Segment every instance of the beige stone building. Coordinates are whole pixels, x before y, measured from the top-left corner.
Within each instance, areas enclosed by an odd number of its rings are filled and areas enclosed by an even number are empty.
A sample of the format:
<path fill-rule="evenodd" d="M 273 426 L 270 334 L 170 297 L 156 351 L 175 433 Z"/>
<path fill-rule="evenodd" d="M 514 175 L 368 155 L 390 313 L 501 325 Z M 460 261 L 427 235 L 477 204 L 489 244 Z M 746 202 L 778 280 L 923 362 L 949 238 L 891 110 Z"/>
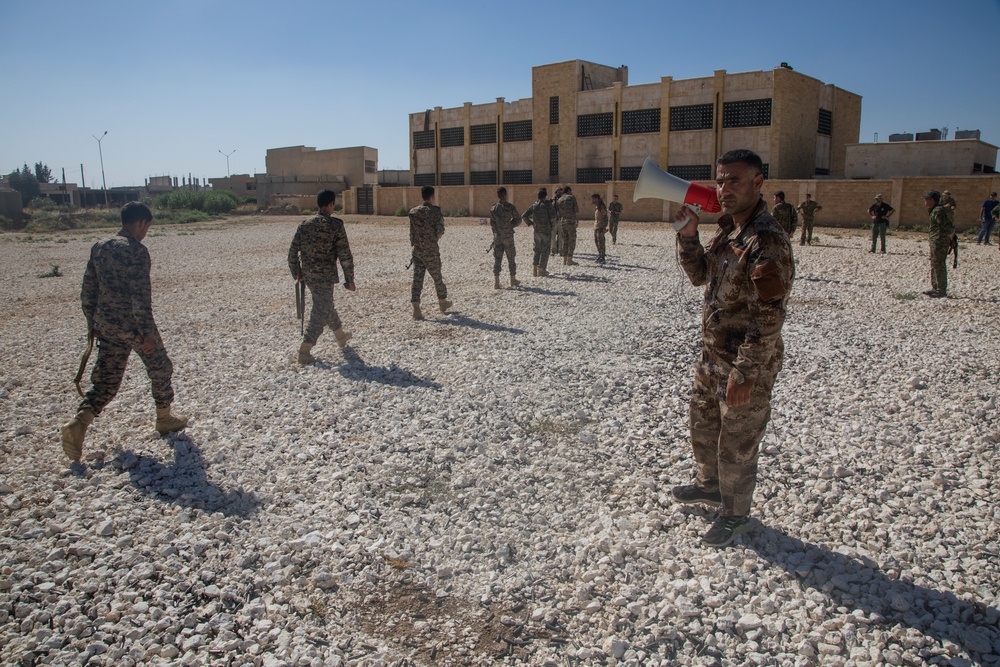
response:
<path fill-rule="evenodd" d="M 256 195 L 257 183 L 257 178 L 248 174 L 233 174 L 228 177 L 222 178 L 208 178 L 213 191 L 229 191 L 241 198 Z"/>
<path fill-rule="evenodd" d="M 266 174 L 256 174 L 256 192 L 258 205 L 267 205 L 274 196 L 315 196 L 321 189 L 330 188 L 339 194 L 350 188 L 364 188 L 377 185 L 378 159 L 378 150 L 367 146 L 321 150 L 312 147 L 295 146 L 267 150 L 265 161 Z"/>
<path fill-rule="evenodd" d="M 881 179 L 902 176 L 964 176 L 995 173 L 998 147 L 976 139 L 959 139 L 947 140 L 931 139 L 927 140 L 903 140 L 884 143 L 850 144 L 846 146 L 846 177 L 852 179 Z"/>
<path fill-rule="evenodd" d="M 499 98 L 493 103 L 429 110 L 409 115 L 412 185 L 472 185 L 554 183 L 598 183 L 635 180 L 646 156 L 653 156 L 668 171 L 689 180 L 713 179 L 715 158 L 733 148 L 750 148 L 762 156 L 769 178 L 844 177 L 846 144 L 859 141 L 861 97 L 794 71 L 786 65 L 767 71 L 728 74 L 723 69 L 708 77 L 679 80 L 666 76 L 656 83 L 628 86 L 628 67 L 610 67 L 578 60 L 533 67 L 532 72 L 532 97 L 512 102 Z"/>

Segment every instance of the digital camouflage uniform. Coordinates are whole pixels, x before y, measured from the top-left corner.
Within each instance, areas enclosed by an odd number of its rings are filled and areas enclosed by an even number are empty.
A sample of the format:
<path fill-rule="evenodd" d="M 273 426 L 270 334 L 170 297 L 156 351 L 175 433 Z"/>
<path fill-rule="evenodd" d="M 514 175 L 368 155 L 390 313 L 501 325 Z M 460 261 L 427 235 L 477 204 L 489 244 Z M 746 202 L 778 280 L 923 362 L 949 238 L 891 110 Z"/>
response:
<path fill-rule="evenodd" d="M 416 303 L 420 301 L 425 273 L 429 273 L 434 282 L 438 300 L 447 299 L 447 289 L 442 277 L 440 253 L 438 243 L 445 231 L 444 220 L 440 207 L 425 201 L 422 205 L 413 208 L 409 211 L 410 231 L 410 240 L 412 248 L 413 278 L 411 288 L 411 302 Z"/>
<path fill-rule="evenodd" d="M 145 366 L 151 385 L 153 398 L 157 408 L 169 408 L 174 397 L 171 381 L 173 368 L 163 344 L 152 314 L 149 252 L 142 243 L 123 231 L 113 238 L 96 243 L 92 248 L 82 284 L 81 303 L 89 328 L 95 335 L 98 347 L 98 358 L 90 376 L 92 385 L 79 407 L 80 412 L 89 408 L 95 416 L 114 398 L 122 380 L 130 353 L 135 351 Z M 154 342 L 153 352 L 146 354 L 139 346 L 140 337 Z"/>
<path fill-rule="evenodd" d="M 559 223 L 558 202 L 563 193 L 563 188 L 557 188 L 551 201 L 556 217 L 551 236 L 551 255 L 562 255 L 562 233 L 561 224 Z"/>
<path fill-rule="evenodd" d="M 572 192 L 561 196 L 556 204 L 561 236 L 560 240 L 562 256 L 572 258 L 575 252 L 579 209 L 577 201 Z"/>
<path fill-rule="evenodd" d="M 595 218 L 594 233 L 595 243 L 598 255 L 597 259 L 598 263 L 604 263 L 606 254 L 606 240 L 605 235 L 607 234 L 609 224 L 608 209 L 602 200 L 595 208 Z"/>
<path fill-rule="evenodd" d="M 959 241 L 957 233 L 953 232 L 950 244 L 950 251 L 954 253 L 954 258 L 953 267 L 957 269 L 958 263 L 958 259 Z M 949 194 L 943 194 L 940 200 L 940 204 L 945 207 L 950 209 L 953 213 L 954 218 L 954 212 L 957 207 L 957 203 L 953 196 Z"/>
<path fill-rule="evenodd" d="M 549 200 L 537 200 L 520 216 L 526 225 L 533 227 L 534 232 L 533 265 L 546 270 L 550 249 L 551 237 L 556 220 L 555 208 Z"/>
<path fill-rule="evenodd" d="M 954 231 L 953 212 L 951 208 L 939 204 L 934 206 L 929 212 L 929 231 L 932 289 L 942 295 L 947 294 L 947 257 L 951 244 Z"/>
<path fill-rule="evenodd" d="M 742 228 L 735 227 L 732 217 L 725 214 L 719 221 L 720 228 L 705 248 L 697 237 L 678 236 L 680 261 L 693 285 L 706 285 L 702 318 L 703 348 L 696 370 L 690 405 L 690 428 L 693 451 L 698 468 L 696 484 L 706 491 L 721 493 L 721 516 L 740 516 L 748 514 L 756 481 L 759 445 L 769 420 L 772 387 L 783 362 L 782 328 L 794 276 L 794 267 L 790 241 L 762 201 Z M 737 409 L 726 406 L 726 384 L 731 377 L 738 383 L 753 382 L 749 403 Z"/>
<path fill-rule="evenodd" d="M 815 200 L 809 200 L 799 205 L 798 209 L 802 214 L 802 229 L 800 241 L 800 245 L 811 244 L 812 237 L 813 233 L 814 219 L 815 212 L 822 209 L 822 206 L 818 204 Z"/>
<path fill-rule="evenodd" d="M 622 203 L 613 201 L 608 206 L 608 212 L 609 230 L 613 244 L 616 244 L 617 240 L 617 234 L 620 217 L 623 211 Z"/>
<path fill-rule="evenodd" d="M 797 215 L 795 207 L 784 201 L 775 205 L 771 211 L 771 214 L 774 218 L 785 231 L 791 237 L 797 225 Z"/>
<path fill-rule="evenodd" d="M 337 265 L 338 259 L 343 270 L 345 283 L 354 283 L 354 270 L 353 259 L 343 220 L 321 212 L 315 216 L 299 224 L 288 251 L 288 265 L 293 277 L 304 281 L 312 297 L 312 308 L 303 339 L 308 345 L 315 345 L 325 326 L 336 332 L 343 327 L 334 305 L 333 290 L 339 279 Z"/>
<path fill-rule="evenodd" d="M 516 209 L 510 202 L 501 200 L 490 208 L 490 222 L 494 237 L 494 275 L 499 277 L 504 254 L 506 253 L 510 275 L 514 276 L 516 272 L 514 230 L 516 226 L 520 225 L 521 219 Z"/>

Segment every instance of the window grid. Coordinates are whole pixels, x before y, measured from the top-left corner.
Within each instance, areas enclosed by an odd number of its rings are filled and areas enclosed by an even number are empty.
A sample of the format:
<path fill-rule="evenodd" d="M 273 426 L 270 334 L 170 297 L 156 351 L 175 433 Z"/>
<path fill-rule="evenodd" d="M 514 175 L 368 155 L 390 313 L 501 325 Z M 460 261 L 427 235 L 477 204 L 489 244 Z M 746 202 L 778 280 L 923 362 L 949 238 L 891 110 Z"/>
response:
<path fill-rule="evenodd" d="M 551 96 L 549 104 L 549 124 L 559 124 L 559 96 Z"/>
<path fill-rule="evenodd" d="M 622 114 L 622 134 L 649 133 L 659 133 L 661 125 L 661 117 L 659 108 L 625 111 Z"/>
<path fill-rule="evenodd" d="M 815 175 L 829 175 L 830 172 L 828 168 L 824 168 L 816 167 L 815 170 Z"/>
<path fill-rule="evenodd" d="M 703 104 L 699 105 L 679 106 L 670 108 L 670 131 L 700 130 L 713 128 L 714 106 L 710 104 Z"/>
<path fill-rule="evenodd" d="M 414 174 L 414 186 L 423 186 L 427 185 L 436 186 L 436 178 L 434 173 L 430 173 L 426 174 Z"/>
<path fill-rule="evenodd" d="M 417 131 L 413 132 L 413 144 L 415 149 L 430 149 L 435 148 L 435 142 L 434 131 L 430 130 L 425 131 Z"/>
<path fill-rule="evenodd" d="M 503 184 L 520 185 L 527 185 L 532 183 L 532 170 L 529 169 L 525 170 L 503 170 Z"/>
<path fill-rule="evenodd" d="M 764 163 L 763 166 L 763 175 L 766 180 L 769 176 L 769 163 Z"/>
<path fill-rule="evenodd" d="M 625 181 L 637 181 L 641 170 L 641 166 L 634 167 L 622 167 L 620 171 L 620 180 Z"/>
<path fill-rule="evenodd" d="M 506 143 L 528 141 L 532 141 L 532 121 L 528 120 L 503 122 L 503 141 Z"/>
<path fill-rule="evenodd" d="M 549 165 L 549 174 L 550 178 L 557 178 L 559 174 L 559 146 L 557 145 L 550 146 Z"/>
<path fill-rule="evenodd" d="M 603 136 L 613 135 L 613 115 L 610 111 L 605 113 L 578 115 L 578 137 Z"/>
<path fill-rule="evenodd" d="M 771 113 L 772 103 L 771 99 L 759 99 L 724 103 L 723 112 L 723 128 L 729 128 L 767 126 L 771 125 Z"/>
<path fill-rule="evenodd" d="M 364 160 L 364 167 L 365 173 L 377 173 L 377 166 L 376 161 L 372 160 Z"/>
<path fill-rule="evenodd" d="M 444 128 L 440 130 L 441 140 L 441 147 L 445 147 L 464 146 L 465 138 L 465 127 L 454 127 L 452 128 Z"/>
<path fill-rule="evenodd" d="M 471 185 L 496 185 L 496 171 L 473 171 L 470 175 Z"/>
<path fill-rule="evenodd" d="M 470 126 L 470 134 L 471 144 L 495 144 L 497 140 L 497 128 L 495 123 Z"/>
<path fill-rule="evenodd" d="M 458 185 L 460 186 L 465 184 L 464 172 L 443 172 L 441 175 L 441 186 Z"/>
<path fill-rule="evenodd" d="M 688 181 L 703 181 L 712 179 L 712 165 L 672 165 L 667 168 L 668 173 Z"/>
<path fill-rule="evenodd" d="M 823 135 L 830 136 L 832 133 L 832 111 L 820 108 L 818 118 L 818 133 Z"/>
<path fill-rule="evenodd" d="M 604 183 L 612 179 L 612 169 L 609 167 L 606 168 L 596 167 L 590 168 L 578 168 L 576 182 L 579 183 Z"/>

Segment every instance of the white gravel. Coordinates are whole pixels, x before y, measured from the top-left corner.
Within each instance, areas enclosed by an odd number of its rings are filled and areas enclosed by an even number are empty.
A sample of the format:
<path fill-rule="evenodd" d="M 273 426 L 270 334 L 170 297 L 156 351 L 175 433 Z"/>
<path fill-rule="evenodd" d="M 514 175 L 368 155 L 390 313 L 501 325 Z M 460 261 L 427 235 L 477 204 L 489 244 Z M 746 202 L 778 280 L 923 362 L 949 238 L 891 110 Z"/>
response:
<path fill-rule="evenodd" d="M 669 488 L 693 475 L 687 432 L 687 399 L 699 337 L 700 290 L 680 278 L 668 225 L 625 225 L 605 267 L 595 266 L 589 230 L 581 226 L 579 267 L 553 262 L 551 278 L 530 278 L 530 234 L 518 230 L 521 290 L 493 290 L 488 227 L 452 221 L 443 240 L 444 273 L 456 313 L 440 315 L 428 279 L 424 323 L 410 318 L 405 220 L 348 217 L 359 291 L 335 293 L 340 314 L 355 338 L 343 353 L 328 332 L 314 350 L 321 363 L 301 369 L 292 363 L 299 332 L 285 256 L 296 218 L 152 228 L 154 311 L 175 367 L 176 406 L 193 417 L 184 434 L 159 438 L 143 366 L 133 359 L 120 393 L 87 434 L 85 470 L 68 469 L 57 435 L 79 401 L 71 384 L 85 336 L 78 295 L 89 245 L 111 231 L 0 237 L 0 659 L 4 664 L 187 665 L 1000 665 L 1000 508 L 997 407 L 1000 273 L 997 249 L 965 245 L 946 300 L 930 300 L 926 239 L 894 234 L 888 256 L 868 254 L 865 233 L 819 229 L 824 246 L 795 249 L 798 269 L 785 335 L 787 361 L 776 385 L 773 422 L 764 441 L 753 531 L 724 551 L 699 544 L 712 515 L 670 503 Z M 56 264 L 65 277 L 38 278 Z"/>

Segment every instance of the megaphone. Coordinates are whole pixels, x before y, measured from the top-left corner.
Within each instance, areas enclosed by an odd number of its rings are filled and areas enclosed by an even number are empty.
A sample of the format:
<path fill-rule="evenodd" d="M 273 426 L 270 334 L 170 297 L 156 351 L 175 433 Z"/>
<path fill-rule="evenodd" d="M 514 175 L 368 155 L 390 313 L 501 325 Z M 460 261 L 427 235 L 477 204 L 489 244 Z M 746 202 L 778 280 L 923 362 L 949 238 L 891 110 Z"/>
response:
<path fill-rule="evenodd" d="M 642 167 L 634 189 L 633 202 L 646 198 L 655 198 L 682 204 L 698 212 L 703 210 L 712 213 L 720 212 L 721 208 L 714 188 L 688 182 L 661 169 L 651 157 L 647 157 Z M 675 230 L 687 224 L 686 219 L 682 222 L 673 222 Z"/>

